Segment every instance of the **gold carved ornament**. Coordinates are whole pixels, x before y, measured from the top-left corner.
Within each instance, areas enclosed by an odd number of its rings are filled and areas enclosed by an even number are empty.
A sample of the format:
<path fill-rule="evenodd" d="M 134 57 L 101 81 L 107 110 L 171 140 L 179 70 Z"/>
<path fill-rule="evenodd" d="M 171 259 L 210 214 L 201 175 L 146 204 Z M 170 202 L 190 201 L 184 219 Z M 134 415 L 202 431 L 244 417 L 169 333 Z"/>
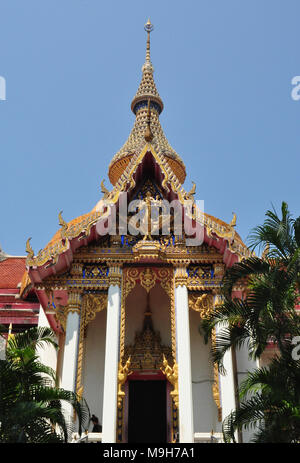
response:
<path fill-rule="evenodd" d="M 162 268 L 157 270 L 155 273 L 151 267 L 147 267 L 142 270 L 135 268 L 130 268 L 124 269 L 123 274 L 122 286 L 121 309 L 120 343 L 120 359 L 122 360 L 124 355 L 125 335 L 125 314 L 126 298 L 136 285 L 136 283 L 139 279 L 142 287 L 149 293 L 151 289 L 153 289 L 156 283 L 159 282 L 164 290 L 165 290 L 170 299 L 171 307 L 171 326 L 173 359 L 176 360 L 176 343 L 175 320 L 175 307 L 174 286 L 173 269 Z"/>
<path fill-rule="evenodd" d="M 151 203 L 153 199 L 150 191 L 147 191 L 145 200 L 146 218 L 146 230 L 142 230 L 144 233 L 143 241 L 148 240 L 146 239 L 152 240 L 151 233 Z"/>
<path fill-rule="evenodd" d="M 26 254 L 27 252 L 26 265 L 28 260 L 29 261 L 34 258 L 34 252 L 30 244 L 30 242 L 32 238 L 31 237 L 27 239 L 26 244 Z"/>
<path fill-rule="evenodd" d="M 153 289 L 156 283 L 156 275 L 154 271 L 149 267 L 146 267 L 141 273 L 139 277 L 141 286 L 145 289 L 148 294 L 152 288 Z"/>
<path fill-rule="evenodd" d="M 62 304 L 58 304 L 56 307 L 55 314 L 55 318 L 59 324 L 60 324 L 63 329 L 64 333 L 66 330 L 66 322 L 67 314 L 66 307 L 61 305 Z"/>
<path fill-rule="evenodd" d="M 191 182 L 193 183 L 193 185 L 190 191 L 187 193 L 186 194 L 187 199 L 194 199 L 194 196 L 196 192 L 196 186 L 195 182 Z"/>
<path fill-rule="evenodd" d="M 123 270 L 122 274 L 121 297 L 121 307 L 120 330 L 120 361 L 122 361 L 124 356 L 125 344 L 125 313 L 126 299 L 129 294 L 135 286 L 139 275 L 139 271 L 135 268 L 128 268 Z"/>
<path fill-rule="evenodd" d="M 172 390 L 170 394 L 174 402 L 176 408 L 178 409 L 179 403 L 178 381 L 178 365 L 175 361 L 173 367 L 170 367 L 170 366 L 164 354 L 163 355 L 163 364 L 160 369 L 166 377 L 166 379 L 170 382 L 173 387 L 173 392 Z"/>
<path fill-rule="evenodd" d="M 122 276 L 122 270 L 120 265 L 110 265 L 109 268 L 109 277 L 108 275 L 110 285 L 116 285 L 120 287 L 121 286 Z"/>
<path fill-rule="evenodd" d="M 81 292 L 77 291 L 70 291 L 68 295 L 68 303 L 65 309 L 66 314 L 70 313 L 69 312 L 73 313 L 77 313 L 80 314 L 81 312 L 82 295 Z"/>
<path fill-rule="evenodd" d="M 220 392 L 219 375 L 218 366 L 215 362 L 214 365 L 214 381 L 212 387 L 212 389 L 213 397 L 218 409 L 218 421 L 221 422 L 222 420 L 222 410 L 220 398 Z M 216 331 L 217 330 L 213 329 L 211 337 L 213 347 L 216 343 Z"/>
<path fill-rule="evenodd" d="M 129 356 L 124 366 L 122 366 L 122 362 L 121 361 L 119 362 L 118 371 L 118 387 L 117 398 L 118 408 L 121 409 L 123 404 L 123 400 L 125 395 L 125 393 L 122 389 L 123 386 L 127 380 L 128 376 L 134 372 L 130 370 L 131 358 L 130 356 Z"/>
<path fill-rule="evenodd" d="M 205 319 L 203 318 L 208 318 L 212 312 L 213 308 L 213 302 L 214 298 L 212 294 L 210 293 L 204 293 L 200 295 L 196 293 L 197 294 L 193 294 L 192 291 L 189 295 L 189 308 L 199 313 L 200 317 L 200 318 Z"/>
<path fill-rule="evenodd" d="M 63 212 L 62 210 L 59 214 L 59 224 L 61 227 L 61 237 L 63 240 L 67 238 L 68 227 L 68 223 L 62 218 L 62 212 Z"/>
<path fill-rule="evenodd" d="M 189 293 L 189 308 L 199 313 L 201 320 L 209 317 L 213 310 L 214 304 L 214 297 L 212 293 L 195 294 Z M 218 409 L 218 420 L 222 422 L 222 411 L 220 397 L 220 389 L 219 378 L 218 365 L 214 362 L 214 381 L 212 387 L 212 391 L 213 397 Z M 215 346 L 216 340 L 216 332 L 214 327 L 211 337 L 212 346 Z"/>
<path fill-rule="evenodd" d="M 45 291 L 48 301 L 48 310 L 51 305 L 55 308 L 55 313 L 54 317 L 56 321 L 62 328 L 65 333 L 66 329 L 66 324 L 68 305 L 64 306 L 58 303 L 59 304 L 54 304 L 54 297 L 52 288 L 47 285 L 43 287 Z"/>
<path fill-rule="evenodd" d="M 124 295 L 126 299 L 129 294 L 135 286 L 137 281 L 139 277 L 139 270 L 135 268 L 129 268 L 124 271 L 123 276 Z"/>
<path fill-rule="evenodd" d="M 126 345 L 124 357 L 126 359 L 130 357 L 131 361 L 131 368 L 134 370 L 158 370 L 162 364 L 163 355 L 168 358 L 168 360 L 172 362 L 172 351 L 170 347 L 162 345 L 160 334 L 159 332 L 154 331 L 152 319 L 152 313 L 148 307 L 144 315 L 143 329 L 135 334 L 135 340 L 133 345 Z"/>
<path fill-rule="evenodd" d="M 169 297 L 170 298 L 171 298 L 173 279 L 173 269 L 168 269 L 164 268 L 162 269 L 158 269 L 157 272 L 157 276 L 161 286 L 165 291 Z"/>
<path fill-rule="evenodd" d="M 68 295 L 68 304 L 64 306 L 60 304 L 56 304 L 55 313 L 55 318 L 60 324 L 65 333 L 66 329 L 67 319 L 68 313 L 76 313 L 81 314 L 81 303 L 82 297 L 80 291 L 71 291 Z M 49 301 L 49 303 L 51 298 L 54 303 L 53 291 L 49 287 L 45 287 L 45 291 Z"/>
<path fill-rule="evenodd" d="M 104 180 L 102 180 L 101 183 L 101 191 L 103 194 L 103 196 L 104 194 L 103 199 L 109 198 L 108 197 L 110 193 L 108 189 L 106 188 L 104 184 Z"/>
<path fill-rule="evenodd" d="M 187 267 L 186 269 L 187 265 L 188 264 L 184 263 L 179 265 L 175 268 L 175 285 L 176 287 L 181 286 L 187 286 L 188 278 Z"/>
<path fill-rule="evenodd" d="M 161 286 L 166 292 L 170 299 L 170 307 L 171 329 L 171 333 L 172 351 L 173 361 L 176 362 L 176 330 L 175 309 L 175 305 L 174 282 L 174 269 L 158 269 L 157 274 L 160 281 Z"/>

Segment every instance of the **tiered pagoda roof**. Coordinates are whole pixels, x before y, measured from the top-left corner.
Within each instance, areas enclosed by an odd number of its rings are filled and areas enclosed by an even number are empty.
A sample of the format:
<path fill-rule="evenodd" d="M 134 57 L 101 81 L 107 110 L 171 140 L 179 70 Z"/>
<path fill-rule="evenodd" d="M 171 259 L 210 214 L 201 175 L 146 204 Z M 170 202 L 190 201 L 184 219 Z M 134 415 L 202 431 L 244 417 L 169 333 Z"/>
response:
<path fill-rule="evenodd" d="M 142 79 L 136 94 L 131 104 L 131 108 L 136 117 L 133 128 L 126 142 L 113 158 L 109 167 L 109 178 L 114 186 L 129 164 L 132 156 L 142 151 L 145 145 L 145 135 L 148 125 L 151 133 L 149 140 L 157 153 L 159 153 L 164 157 L 178 179 L 182 183 L 184 182 L 186 175 L 184 163 L 176 152 L 170 145 L 164 133 L 159 120 L 159 116 L 163 109 L 163 103 L 155 84 L 153 76 L 154 71 L 150 56 L 150 33 L 153 27 L 148 19 L 145 28 L 148 34 L 146 55 L 146 59 L 142 69 Z"/>

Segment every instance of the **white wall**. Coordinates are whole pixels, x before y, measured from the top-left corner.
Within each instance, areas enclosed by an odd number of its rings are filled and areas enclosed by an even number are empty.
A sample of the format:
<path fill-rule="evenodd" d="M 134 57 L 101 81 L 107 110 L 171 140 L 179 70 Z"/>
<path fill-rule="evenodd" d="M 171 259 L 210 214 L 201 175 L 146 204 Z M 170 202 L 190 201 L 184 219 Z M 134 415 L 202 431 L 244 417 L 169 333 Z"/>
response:
<path fill-rule="evenodd" d="M 190 324 L 191 352 L 192 370 L 193 404 L 194 420 L 194 432 L 209 432 L 212 430 L 215 432 L 220 432 L 221 428 L 221 424 L 218 420 L 218 410 L 212 395 L 212 383 L 214 379 L 213 366 L 211 360 L 210 343 L 204 345 L 204 338 L 199 332 L 200 317 L 198 313 L 192 310 L 189 311 Z"/>
<path fill-rule="evenodd" d="M 169 299 L 165 291 L 160 285 L 157 284 L 150 292 L 149 303 L 152 314 L 152 319 L 154 331 L 159 331 L 161 338 L 161 343 L 167 346 L 171 346 L 171 328 L 170 305 Z M 147 295 L 146 290 L 139 285 L 137 285 L 126 298 L 126 316 L 125 339 L 125 345 L 134 345 L 136 332 L 142 331 L 143 327 L 144 315 L 147 305 Z"/>
<path fill-rule="evenodd" d="M 106 309 L 98 313 L 93 321 L 88 324 L 87 331 L 87 335 L 85 340 L 85 344 L 83 366 L 83 374 L 82 378 L 84 387 L 83 396 L 87 402 L 91 413 L 95 415 L 99 418 L 99 423 L 102 424 L 103 396 L 104 374 L 105 347 L 106 329 L 106 316 L 107 312 Z"/>
<path fill-rule="evenodd" d="M 258 367 L 258 361 L 249 359 L 247 345 L 244 345 L 240 350 L 236 350 L 236 354 L 237 372 L 238 383 L 239 387 L 243 381 L 247 376 L 247 371 L 252 371 Z M 242 430 L 243 443 L 249 443 L 256 429 L 250 430 Z"/>
<path fill-rule="evenodd" d="M 40 362 L 47 366 L 51 367 L 54 371 L 56 371 L 57 359 L 58 352 L 53 346 L 44 344 L 44 347 L 38 347 L 36 351 L 38 356 L 39 354 Z M 50 326 L 42 306 L 40 306 L 39 314 L 38 327 L 46 327 L 50 328 Z"/>

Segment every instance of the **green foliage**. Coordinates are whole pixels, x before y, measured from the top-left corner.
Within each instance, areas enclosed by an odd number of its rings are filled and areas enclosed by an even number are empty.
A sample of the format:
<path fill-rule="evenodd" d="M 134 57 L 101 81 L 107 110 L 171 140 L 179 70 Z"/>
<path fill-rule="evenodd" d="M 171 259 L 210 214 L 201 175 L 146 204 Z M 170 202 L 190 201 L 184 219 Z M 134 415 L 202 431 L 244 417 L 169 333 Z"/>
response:
<path fill-rule="evenodd" d="M 249 373 L 247 377 L 240 386 L 240 397 L 244 399 L 241 403 L 239 408 L 226 418 L 223 423 L 223 431 L 226 442 L 234 440 L 234 431 L 237 429 L 255 429 L 253 441 L 270 443 L 275 442 L 288 443 L 299 442 L 300 434 L 300 405 L 299 396 L 300 374 L 300 361 L 292 360 L 291 356 L 276 356 L 268 367 L 261 368 Z"/>
<path fill-rule="evenodd" d="M 6 360 L 0 360 L 0 443 L 7 443 L 19 442 L 38 443 L 67 442 L 68 437 L 73 429 L 72 424 L 67 422 L 63 409 L 63 404 L 70 403 L 78 417 L 78 432 L 81 434 L 83 424 L 89 420 L 89 410 L 85 401 L 80 401 L 76 394 L 57 387 L 56 375 L 53 369 L 40 363 L 36 354 L 36 346 L 51 345 L 58 348 L 53 330 L 47 328 L 32 328 L 24 332 L 11 336 L 7 343 Z"/>
<path fill-rule="evenodd" d="M 300 268 L 300 217 L 295 220 L 290 215 L 287 204 L 282 202 L 281 217 L 274 211 L 267 211 L 264 224 L 255 228 L 250 236 L 252 247 L 264 249 L 262 257 L 252 257 L 237 263 L 227 270 L 223 280 L 223 302 L 208 319 L 203 322 L 202 327 L 208 338 L 213 328 L 218 325 L 218 332 L 216 342 L 212 352 L 213 360 L 218 364 L 220 373 L 224 373 L 223 359 L 226 352 L 231 348 L 238 349 L 245 345 L 252 360 L 260 357 L 269 343 L 273 343 L 278 353 L 268 366 L 251 372 L 240 387 L 240 397 L 242 401 L 238 408 L 222 422 L 225 441 L 235 440 L 234 434 L 236 430 L 254 428 L 254 442 L 293 442 L 300 441 L 300 403 L 299 399 L 300 383 L 300 362 L 292 359 L 293 337 L 300 335 L 300 318 L 294 309 L 299 298 Z M 243 300 L 235 298 L 233 294 L 234 287 L 243 281 L 248 290 Z"/>

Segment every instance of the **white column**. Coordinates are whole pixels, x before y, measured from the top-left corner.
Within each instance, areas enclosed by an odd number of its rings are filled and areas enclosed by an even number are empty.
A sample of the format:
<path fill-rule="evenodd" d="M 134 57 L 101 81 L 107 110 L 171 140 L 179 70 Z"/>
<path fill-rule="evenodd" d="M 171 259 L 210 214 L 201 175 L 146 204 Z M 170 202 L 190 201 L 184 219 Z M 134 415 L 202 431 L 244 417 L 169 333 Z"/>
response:
<path fill-rule="evenodd" d="M 61 387 L 67 390 L 75 392 L 75 384 L 77 364 L 77 355 L 79 332 L 79 323 L 80 317 L 78 312 L 68 312 L 67 318 L 65 343 L 63 365 L 62 378 L 61 383 Z"/>
<path fill-rule="evenodd" d="M 234 374 L 232 356 L 232 350 L 230 349 L 226 351 L 226 352 L 223 358 L 223 364 L 227 374 L 219 374 L 220 386 L 220 391 L 222 411 L 222 422 L 230 413 L 236 409 L 235 386 Z M 221 332 L 224 327 L 216 326 L 216 335 Z M 236 440 L 239 434 L 235 433 Z"/>
<path fill-rule="evenodd" d="M 186 267 L 180 267 L 175 270 L 175 304 L 177 352 L 178 374 L 179 408 L 179 433 L 180 443 L 194 443 L 193 409 L 192 388 L 191 361 L 190 334 L 189 319 L 188 294 L 186 285 L 187 277 Z"/>
<path fill-rule="evenodd" d="M 121 292 L 120 288 L 121 282 L 121 269 L 117 267 L 111 267 L 109 272 L 110 278 L 110 284 L 108 292 L 107 318 L 106 331 L 105 360 L 104 382 L 103 403 L 102 430 L 102 443 L 116 443 L 117 416 L 117 397 L 118 375 L 119 347 L 120 314 L 121 300 Z"/>
<path fill-rule="evenodd" d="M 81 294 L 77 293 L 70 293 L 68 301 L 68 309 L 66 323 L 66 331 L 64 351 L 62 375 L 61 384 L 61 388 L 74 392 L 75 392 L 76 382 L 77 363 L 78 353 L 78 347 L 80 324 Z M 69 404 L 64 404 L 64 408 L 67 419 L 71 421 L 73 414 L 72 406 Z"/>

